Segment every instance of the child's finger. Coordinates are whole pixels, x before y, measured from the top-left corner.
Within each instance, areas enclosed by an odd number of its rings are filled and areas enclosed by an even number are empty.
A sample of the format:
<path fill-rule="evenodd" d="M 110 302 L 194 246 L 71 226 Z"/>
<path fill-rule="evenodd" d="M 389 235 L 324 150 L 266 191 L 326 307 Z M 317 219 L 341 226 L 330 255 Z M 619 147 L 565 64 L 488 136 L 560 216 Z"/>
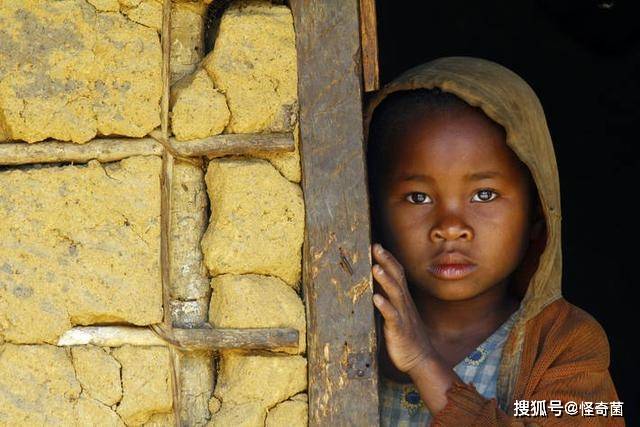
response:
<path fill-rule="evenodd" d="M 375 305 L 381 313 L 385 320 L 387 322 L 391 325 L 396 325 L 399 321 L 400 317 L 398 312 L 388 300 L 383 297 L 379 294 L 373 294 L 373 301 Z"/>
<path fill-rule="evenodd" d="M 391 253 L 385 249 L 379 244 L 375 244 L 373 252 L 376 259 L 381 265 L 385 271 L 393 277 L 399 284 L 403 284 L 405 280 L 404 268 Z"/>
<path fill-rule="evenodd" d="M 397 283 L 395 279 L 388 274 L 381 266 L 376 264 L 371 268 L 375 279 L 379 283 L 386 294 L 387 297 L 393 305 L 399 309 L 403 306 L 405 299 L 402 287 Z"/>

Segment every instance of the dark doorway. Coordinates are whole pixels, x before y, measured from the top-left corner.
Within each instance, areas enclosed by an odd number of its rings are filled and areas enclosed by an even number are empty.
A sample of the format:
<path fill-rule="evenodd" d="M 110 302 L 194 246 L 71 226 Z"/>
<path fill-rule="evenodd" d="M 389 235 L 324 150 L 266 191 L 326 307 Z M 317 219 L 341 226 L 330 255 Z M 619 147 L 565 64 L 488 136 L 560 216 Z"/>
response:
<path fill-rule="evenodd" d="M 640 20 L 637 2 L 614 0 L 525 0 L 513 1 L 487 0 L 482 2 L 467 0 L 404 2 L 377 0 L 381 74 L 382 85 L 408 68 L 438 57 L 455 55 L 483 57 L 505 65 L 526 79 L 541 99 L 555 146 L 561 180 L 564 273 L 563 293 L 568 300 L 592 314 L 608 333 L 611 350 L 611 373 L 619 394 L 627 424 L 634 425 L 640 420 L 635 339 L 638 335 L 636 313 L 640 311 L 634 290 L 638 286 L 638 211 L 633 207 L 640 194 L 638 174 L 640 167 L 637 150 L 638 142 L 637 128 L 640 124 Z"/>

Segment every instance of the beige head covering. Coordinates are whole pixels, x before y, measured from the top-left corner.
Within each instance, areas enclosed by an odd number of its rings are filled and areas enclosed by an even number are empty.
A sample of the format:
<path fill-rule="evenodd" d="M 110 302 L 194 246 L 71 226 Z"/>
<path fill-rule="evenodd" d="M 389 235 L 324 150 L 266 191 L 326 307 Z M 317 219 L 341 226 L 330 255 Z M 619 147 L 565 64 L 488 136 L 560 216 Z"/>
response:
<path fill-rule="evenodd" d="M 561 297 L 562 256 L 561 251 L 561 218 L 559 178 L 554 150 L 542 107 L 535 93 L 525 81 L 507 68 L 487 60 L 468 57 L 447 57 L 437 59 L 409 70 L 382 88 L 370 101 L 365 112 L 365 136 L 368 131 L 373 112 L 386 96 L 394 92 L 418 89 L 430 89 L 436 87 L 456 95 L 471 105 L 481 108 L 487 116 L 505 128 L 507 144 L 528 167 L 537 187 L 546 222 L 546 245 L 540 248 L 539 263 L 521 291 L 522 303 L 522 313 L 516 322 L 504 347 L 497 387 L 498 400 L 503 407 L 511 401 L 516 377 L 519 369 L 526 322 L 537 314 L 550 303 Z"/>

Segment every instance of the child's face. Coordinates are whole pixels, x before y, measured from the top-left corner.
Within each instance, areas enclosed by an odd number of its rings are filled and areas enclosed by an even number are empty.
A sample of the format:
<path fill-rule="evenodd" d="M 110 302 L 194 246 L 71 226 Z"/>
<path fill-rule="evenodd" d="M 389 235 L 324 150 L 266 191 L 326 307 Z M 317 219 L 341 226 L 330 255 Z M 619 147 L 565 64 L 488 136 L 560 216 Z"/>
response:
<path fill-rule="evenodd" d="M 472 298 L 498 285 L 503 285 L 522 259 L 528 246 L 530 229 L 530 204 L 529 183 L 526 168 L 506 144 L 503 129 L 477 111 L 470 110 L 447 113 L 435 113 L 414 123 L 400 141 L 394 141 L 396 148 L 390 160 L 392 163 L 387 181 L 374 192 L 376 210 L 374 219 L 383 245 L 389 249 L 403 266 L 412 292 L 424 293 L 441 300 L 464 300 Z M 476 264 L 464 269 L 435 267 L 439 264 L 455 264 L 460 262 Z M 444 252 L 453 252 L 453 258 L 443 258 Z"/>

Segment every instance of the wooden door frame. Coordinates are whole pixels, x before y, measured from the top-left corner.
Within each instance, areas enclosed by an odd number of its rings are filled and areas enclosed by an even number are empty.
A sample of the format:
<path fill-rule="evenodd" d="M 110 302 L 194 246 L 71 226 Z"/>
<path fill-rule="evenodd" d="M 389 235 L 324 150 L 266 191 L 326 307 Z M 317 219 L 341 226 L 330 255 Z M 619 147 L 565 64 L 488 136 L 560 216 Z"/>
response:
<path fill-rule="evenodd" d="M 356 0 L 290 0 L 295 25 L 298 66 L 298 85 L 302 183 L 305 202 L 305 238 L 303 246 L 303 288 L 307 320 L 307 337 L 309 420 L 310 426 L 378 425 L 378 376 L 376 334 L 372 290 L 369 203 L 366 175 L 363 132 L 363 69 L 360 18 L 360 2 Z M 377 75 L 370 81 L 369 85 L 377 86 Z"/>

